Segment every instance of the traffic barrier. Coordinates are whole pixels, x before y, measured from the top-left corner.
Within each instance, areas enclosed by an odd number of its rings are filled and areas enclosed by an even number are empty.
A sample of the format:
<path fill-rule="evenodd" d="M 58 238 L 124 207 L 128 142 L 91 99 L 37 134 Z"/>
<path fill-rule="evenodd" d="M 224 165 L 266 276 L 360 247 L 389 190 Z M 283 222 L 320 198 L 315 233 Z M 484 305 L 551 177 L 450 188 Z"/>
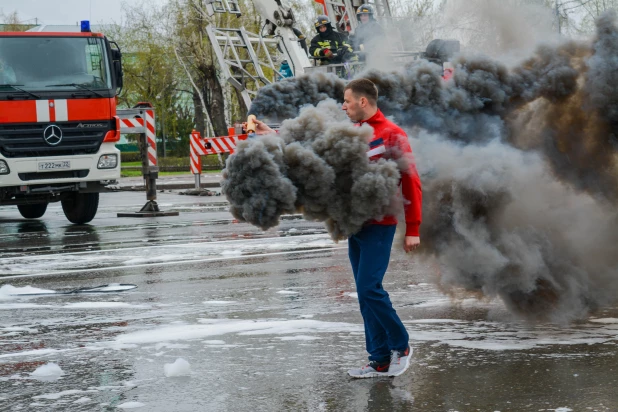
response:
<path fill-rule="evenodd" d="M 156 179 L 158 178 L 158 173 L 155 128 L 155 118 L 154 111 L 150 103 L 139 103 L 133 109 L 121 109 L 117 110 L 118 123 L 120 127 L 120 133 L 125 134 L 139 134 L 138 143 L 142 160 L 142 174 L 145 181 L 147 201 L 139 212 L 131 213 L 118 213 L 117 217 L 145 217 L 168 216 L 177 216 L 179 212 L 166 212 L 160 211 L 156 201 L 157 197 Z"/>
<path fill-rule="evenodd" d="M 190 159 L 191 173 L 195 175 L 196 174 L 201 174 L 201 163 L 200 156 L 206 155 L 206 152 L 202 143 L 201 142 L 201 137 L 199 131 L 193 130 L 190 136 Z"/>
<path fill-rule="evenodd" d="M 215 154 L 219 154 L 228 153 L 233 154 L 239 140 L 247 140 L 247 134 L 234 135 L 236 128 L 228 128 L 229 135 L 225 136 L 209 138 L 202 138 L 199 131 L 193 130 L 190 137 L 191 172 L 195 177 L 195 189 L 200 189 L 201 163 L 200 156 Z"/>
<path fill-rule="evenodd" d="M 154 110 L 145 110 L 146 120 L 146 134 L 148 150 L 148 159 L 150 167 L 157 167 L 157 153 L 155 131 L 155 125 Z"/>

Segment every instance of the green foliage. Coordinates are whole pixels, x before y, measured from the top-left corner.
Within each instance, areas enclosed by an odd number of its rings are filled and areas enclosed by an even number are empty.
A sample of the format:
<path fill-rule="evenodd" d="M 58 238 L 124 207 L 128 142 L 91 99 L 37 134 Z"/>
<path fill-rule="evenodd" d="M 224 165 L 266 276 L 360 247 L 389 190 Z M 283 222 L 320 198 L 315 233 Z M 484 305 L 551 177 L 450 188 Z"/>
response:
<path fill-rule="evenodd" d="M 188 157 L 174 157 L 158 158 L 158 167 L 186 167 L 188 171 L 190 164 L 190 158 Z M 121 156 L 121 163 L 122 167 L 141 167 L 141 161 L 139 154 L 129 153 L 128 154 L 122 153 Z M 220 166 L 221 164 L 217 155 L 209 155 L 207 156 L 201 156 L 202 166 L 211 167 Z"/>
<path fill-rule="evenodd" d="M 141 161 L 140 153 L 138 152 L 121 152 L 120 156 L 121 158 L 121 163 L 130 162 L 137 162 Z"/>
<path fill-rule="evenodd" d="M 32 24 L 25 24 L 19 17 L 17 11 L 7 14 L 4 13 L 2 9 L 0 9 L 0 31 L 7 32 L 21 32 L 26 31 L 31 28 L 36 26 Z"/>

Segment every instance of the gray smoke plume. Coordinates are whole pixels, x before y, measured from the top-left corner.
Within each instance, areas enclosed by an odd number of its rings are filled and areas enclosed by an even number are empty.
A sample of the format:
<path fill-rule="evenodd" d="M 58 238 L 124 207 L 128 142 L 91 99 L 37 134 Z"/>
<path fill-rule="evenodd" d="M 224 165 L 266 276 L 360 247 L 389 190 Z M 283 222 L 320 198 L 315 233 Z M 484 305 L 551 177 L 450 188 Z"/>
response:
<path fill-rule="evenodd" d="M 436 64 L 423 60 L 415 61 L 397 72 L 367 71 L 360 76 L 372 80 L 379 89 L 379 106 L 386 115 L 391 116 L 402 126 L 418 126 L 433 132 L 445 133 L 454 138 L 469 142 L 484 139 L 485 135 L 493 136 L 493 131 L 504 127 L 503 116 L 538 98 L 562 99 L 575 92 L 578 73 L 571 65 L 571 55 L 577 49 L 572 43 L 558 48 L 539 47 L 535 55 L 510 72 L 503 63 L 481 56 L 461 56 L 455 61 L 456 67 L 453 83 L 445 86 L 442 76 L 442 68 Z M 328 97 L 342 103 L 345 81 L 328 74 L 303 75 L 261 88 L 251 107 L 251 112 L 259 117 L 275 121 L 296 116 L 300 108 L 308 104 L 314 105 Z"/>
<path fill-rule="evenodd" d="M 239 143 L 236 153 L 228 159 L 222 182 L 222 190 L 232 205 L 231 212 L 237 219 L 251 223 L 264 229 L 276 226 L 282 214 L 299 211 L 309 220 L 324 221 L 333 240 L 342 240 L 359 231 L 364 223 L 373 218 L 380 218 L 392 210 L 397 195 L 400 176 L 399 167 L 404 167 L 407 163 L 401 159 L 385 160 L 370 164 L 366 152 L 374 131 L 368 126 L 356 127 L 352 124 L 334 101 L 327 100 L 315 106 L 302 109 L 298 118 L 284 121 L 278 135 L 261 136 Z"/>
<path fill-rule="evenodd" d="M 374 80 L 380 91 L 379 108 L 407 130 L 411 138 L 423 184 L 423 220 L 421 236 L 425 254 L 434 257 L 440 264 L 440 284 L 446 292 L 455 295 L 461 290 L 488 296 L 499 296 L 509 308 L 532 318 L 573 319 L 599 307 L 616 301 L 618 286 L 615 224 L 618 219 L 614 210 L 618 200 L 618 170 L 615 135 L 618 124 L 618 31 L 615 14 L 609 13 L 599 19 L 593 43 L 565 42 L 555 46 L 539 46 L 531 57 L 513 67 L 483 56 L 460 55 L 455 61 L 455 75 L 448 83 L 442 80 L 440 67 L 425 61 L 416 61 L 395 72 L 367 71 L 360 76 Z M 279 120 L 296 116 L 301 107 L 315 104 L 329 97 L 341 102 L 344 82 L 331 76 L 319 75 L 289 79 L 285 86 L 275 85 L 262 89 L 254 102 L 253 112 L 262 118 Z M 281 134 L 287 145 L 298 148 L 295 165 L 314 155 L 300 151 L 326 136 L 334 112 L 323 116 L 319 107 L 302 109 L 306 117 L 287 120 Z M 343 163 L 339 169 L 329 163 L 334 175 L 324 176 L 325 181 L 337 180 L 342 172 L 348 188 L 355 182 Z M 320 221 L 330 214 L 329 202 L 315 203 L 313 212 Z M 338 204 L 344 214 L 354 205 L 345 201 L 346 192 Z M 302 90 L 285 95 L 286 89 Z"/>
<path fill-rule="evenodd" d="M 226 167 L 223 171 L 222 192 L 226 194 L 231 205 L 230 211 L 237 219 L 250 222 L 258 227 L 266 229 L 277 225 L 281 214 L 292 213 L 296 210 L 296 197 L 297 191 L 293 183 L 285 176 L 286 166 L 284 161 L 283 142 L 276 136 L 265 136 L 261 138 L 238 142 L 236 153 L 227 159 Z"/>
<path fill-rule="evenodd" d="M 424 201 L 421 237 L 425 253 L 437 259 L 440 269 L 440 285 L 445 292 L 456 296 L 461 289 L 489 297 L 500 297 L 510 309 L 533 319 L 568 320 L 586 315 L 588 311 L 615 302 L 618 278 L 615 274 L 618 260 L 614 245 L 618 239 L 614 226 L 618 221 L 618 213 L 596 202 L 589 195 L 573 192 L 548 173 L 543 158 L 535 153 L 521 151 L 495 140 L 485 145 L 455 145 L 436 135 L 422 133 L 413 143 L 419 170 L 423 179 Z"/>
<path fill-rule="evenodd" d="M 284 79 L 260 89 L 258 96 L 252 103 L 249 113 L 255 115 L 259 118 L 267 118 L 272 121 L 277 122 L 297 116 L 300 108 L 306 105 L 315 105 L 328 98 L 342 101 L 345 82 L 331 74 L 318 72 L 310 76 L 305 75 Z"/>

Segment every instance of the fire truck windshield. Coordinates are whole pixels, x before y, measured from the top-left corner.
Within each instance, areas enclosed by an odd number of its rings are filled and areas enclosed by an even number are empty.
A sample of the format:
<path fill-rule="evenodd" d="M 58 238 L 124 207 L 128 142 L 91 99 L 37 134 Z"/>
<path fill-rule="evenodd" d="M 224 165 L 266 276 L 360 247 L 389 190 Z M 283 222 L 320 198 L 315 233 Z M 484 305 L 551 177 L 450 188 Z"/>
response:
<path fill-rule="evenodd" d="M 77 88 L 89 90 L 102 89 L 112 89 L 110 65 L 103 39 L 98 37 L 51 37 L 25 36 L 23 37 L 0 37 L 0 85 L 7 85 L 0 88 L 0 93 L 16 91 L 8 85 L 15 85 L 24 90 L 43 90 L 48 91 L 73 89 Z"/>

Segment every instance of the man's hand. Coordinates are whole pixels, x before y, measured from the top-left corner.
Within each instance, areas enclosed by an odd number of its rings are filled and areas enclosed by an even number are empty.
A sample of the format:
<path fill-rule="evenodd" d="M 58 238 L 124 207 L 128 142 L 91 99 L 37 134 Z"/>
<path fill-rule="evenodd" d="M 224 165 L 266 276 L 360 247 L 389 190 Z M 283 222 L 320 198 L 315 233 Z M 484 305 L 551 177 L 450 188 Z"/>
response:
<path fill-rule="evenodd" d="M 275 131 L 263 122 L 259 120 L 255 119 L 254 121 L 256 129 L 255 132 L 258 135 L 263 135 L 268 134 L 275 133 Z M 242 126 L 245 131 L 247 127 L 247 122 L 243 122 Z"/>
<path fill-rule="evenodd" d="M 404 240 L 404 244 L 403 247 L 405 252 L 407 253 L 411 251 L 416 250 L 420 245 L 420 237 L 416 236 L 406 236 Z"/>
<path fill-rule="evenodd" d="M 324 52 L 324 56 L 328 59 L 332 59 L 334 56 L 333 52 L 329 49 L 325 49 Z"/>

